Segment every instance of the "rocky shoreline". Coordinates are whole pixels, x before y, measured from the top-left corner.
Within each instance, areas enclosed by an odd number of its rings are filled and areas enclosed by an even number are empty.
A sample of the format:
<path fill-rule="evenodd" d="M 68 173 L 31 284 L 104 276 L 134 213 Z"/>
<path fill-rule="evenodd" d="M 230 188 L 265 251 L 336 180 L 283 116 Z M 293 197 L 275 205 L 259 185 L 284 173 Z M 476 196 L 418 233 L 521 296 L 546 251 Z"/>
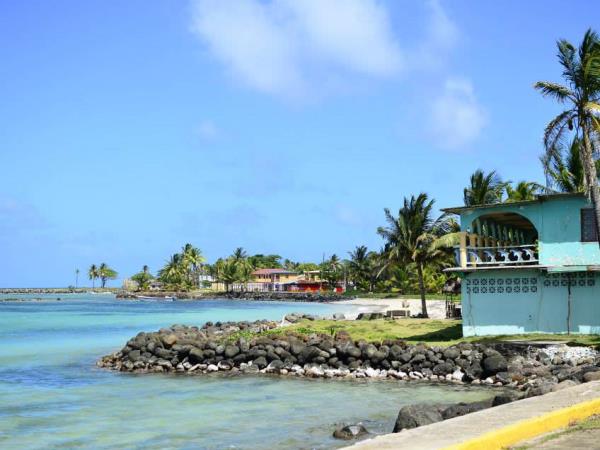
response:
<path fill-rule="evenodd" d="M 138 292 L 120 292 L 115 296 L 120 299 L 136 299 L 142 297 L 148 297 L 163 298 L 168 297 L 180 300 L 230 299 L 235 300 L 270 301 L 306 302 L 326 303 L 350 299 L 354 297 L 342 296 L 335 293 L 315 293 L 293 292 L 212 292 L 193 293 L 170 291 L 143 291 Z"/>
<path fill-rule="evenodd" d="M 488 401 L 454 405 L 412 405 L 401 410 L 394 431 L 421 425 L 528 397 L 540 395 L 592 380 L 600 379 L 600 354 L 591 348 L 561 345 L 539 346 L 517 343 L 473 343 L 465 342 L 445 348 L 423 344 L 409 344 L 401 340 L 386 340 L 382 342 L 355 341 L 343 330 L 331 335 L 289 333 L 277 322 L 264 320 L 253 322 L 209 322 L 201 327 L 178 325 L 148 333 L 142 332 L 130 339 L 122 349 L 99 360 L 97 366 L 130 373 L 167 373 L 192 375 L 213 373 L 236 374 L 274 374 L 282 376 L 346 379 L 370 378 L 410 381 L 483 385 L 504 388 Z M 339 436 L 352 434 L 350 430 L 338 429 Z M 359 426 L 353 425 L 352 430 L 365 434 Z M 298 316 L 289 317 L 294 321 Z"/>
<path fill-rule="evenodd" d="M 26 294 L 30 295 L 49 294 L 65 294 L 82 293 L 86 293 L 91 290 L 88 288 L 0 288 L 0 294 Z"/>

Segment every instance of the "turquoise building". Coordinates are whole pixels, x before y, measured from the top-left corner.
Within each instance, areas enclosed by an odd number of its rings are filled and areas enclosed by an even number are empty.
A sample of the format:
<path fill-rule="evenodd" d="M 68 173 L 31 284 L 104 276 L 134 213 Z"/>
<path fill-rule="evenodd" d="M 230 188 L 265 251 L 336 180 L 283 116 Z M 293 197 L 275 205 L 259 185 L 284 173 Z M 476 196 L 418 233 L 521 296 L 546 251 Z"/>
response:
<path fill-rule="evenodd" d="M 468 207 L 447 208 L 443 211 L 460 215 L 461 228 L 460 244 L 456 249 L 456 267 L 447 270 L 460 274 L 462 281 L 463 336 L 535 333 L 567 333 L 600 334 L 600 249 L 597 238 L 593 209 L 587 197 L 581 194 L 554 194 L 537 196 L 536 200 Z"/>

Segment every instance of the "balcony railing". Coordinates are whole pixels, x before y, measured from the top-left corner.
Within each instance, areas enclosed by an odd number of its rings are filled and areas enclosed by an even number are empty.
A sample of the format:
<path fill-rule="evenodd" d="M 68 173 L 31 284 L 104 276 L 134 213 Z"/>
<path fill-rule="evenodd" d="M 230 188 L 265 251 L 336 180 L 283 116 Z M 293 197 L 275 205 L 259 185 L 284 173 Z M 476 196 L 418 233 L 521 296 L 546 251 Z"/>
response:
<path fill-rule="evenodd" d="M 488 267 L 511 266 L 536 265 L 539 261 L 536 246 L 532 244 L 530 245 L 496 246 L 492 247 L 467 246 L 463 247 L 459 246 L 455 246 L 455 254 L 457 265 L 463 267 Z"/>

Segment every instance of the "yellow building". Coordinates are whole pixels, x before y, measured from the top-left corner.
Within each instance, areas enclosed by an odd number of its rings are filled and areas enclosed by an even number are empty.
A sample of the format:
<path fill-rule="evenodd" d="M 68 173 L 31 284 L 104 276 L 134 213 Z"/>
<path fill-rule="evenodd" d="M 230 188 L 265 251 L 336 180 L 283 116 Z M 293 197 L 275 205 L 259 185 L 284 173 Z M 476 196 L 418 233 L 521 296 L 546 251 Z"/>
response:
<path fill-rule="evenodd" d="M 252 274 L 252 281 L 248 285 L 248 290 L 265 291 L 282 291 L 289 290 L 288 286 L 296 283 L 300 277 L 300 274 L 284 269 L 275 268 L 271 269 L 257 269 Z"/>

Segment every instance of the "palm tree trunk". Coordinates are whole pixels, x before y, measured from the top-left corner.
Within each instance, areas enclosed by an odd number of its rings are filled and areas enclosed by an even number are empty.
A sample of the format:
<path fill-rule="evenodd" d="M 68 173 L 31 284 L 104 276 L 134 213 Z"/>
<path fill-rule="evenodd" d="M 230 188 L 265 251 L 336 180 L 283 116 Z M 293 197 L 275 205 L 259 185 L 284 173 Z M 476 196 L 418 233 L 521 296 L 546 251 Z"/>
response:
<path fill-rule="evenodd" d="M 422 314 L 423 318 L 428 318 L 428 316 L 425 293 L 425 289 L 423 275 L 423 268 L 421 263 L 419 263 L 418 265 L 417 263 L 418 280 L 421 300 Z"/>
<path fill-rule="evenodd" d="M 582 161 L 587 179 L 587 186 L 594 210 L 596 221 L 596 230 L 599 247 L 600 245 L 600 196 L 598 184 L 598 177 L 590 141 L 587 132 L 587 126 L 582 126 L 584 144 L 583 149 Z"/>

